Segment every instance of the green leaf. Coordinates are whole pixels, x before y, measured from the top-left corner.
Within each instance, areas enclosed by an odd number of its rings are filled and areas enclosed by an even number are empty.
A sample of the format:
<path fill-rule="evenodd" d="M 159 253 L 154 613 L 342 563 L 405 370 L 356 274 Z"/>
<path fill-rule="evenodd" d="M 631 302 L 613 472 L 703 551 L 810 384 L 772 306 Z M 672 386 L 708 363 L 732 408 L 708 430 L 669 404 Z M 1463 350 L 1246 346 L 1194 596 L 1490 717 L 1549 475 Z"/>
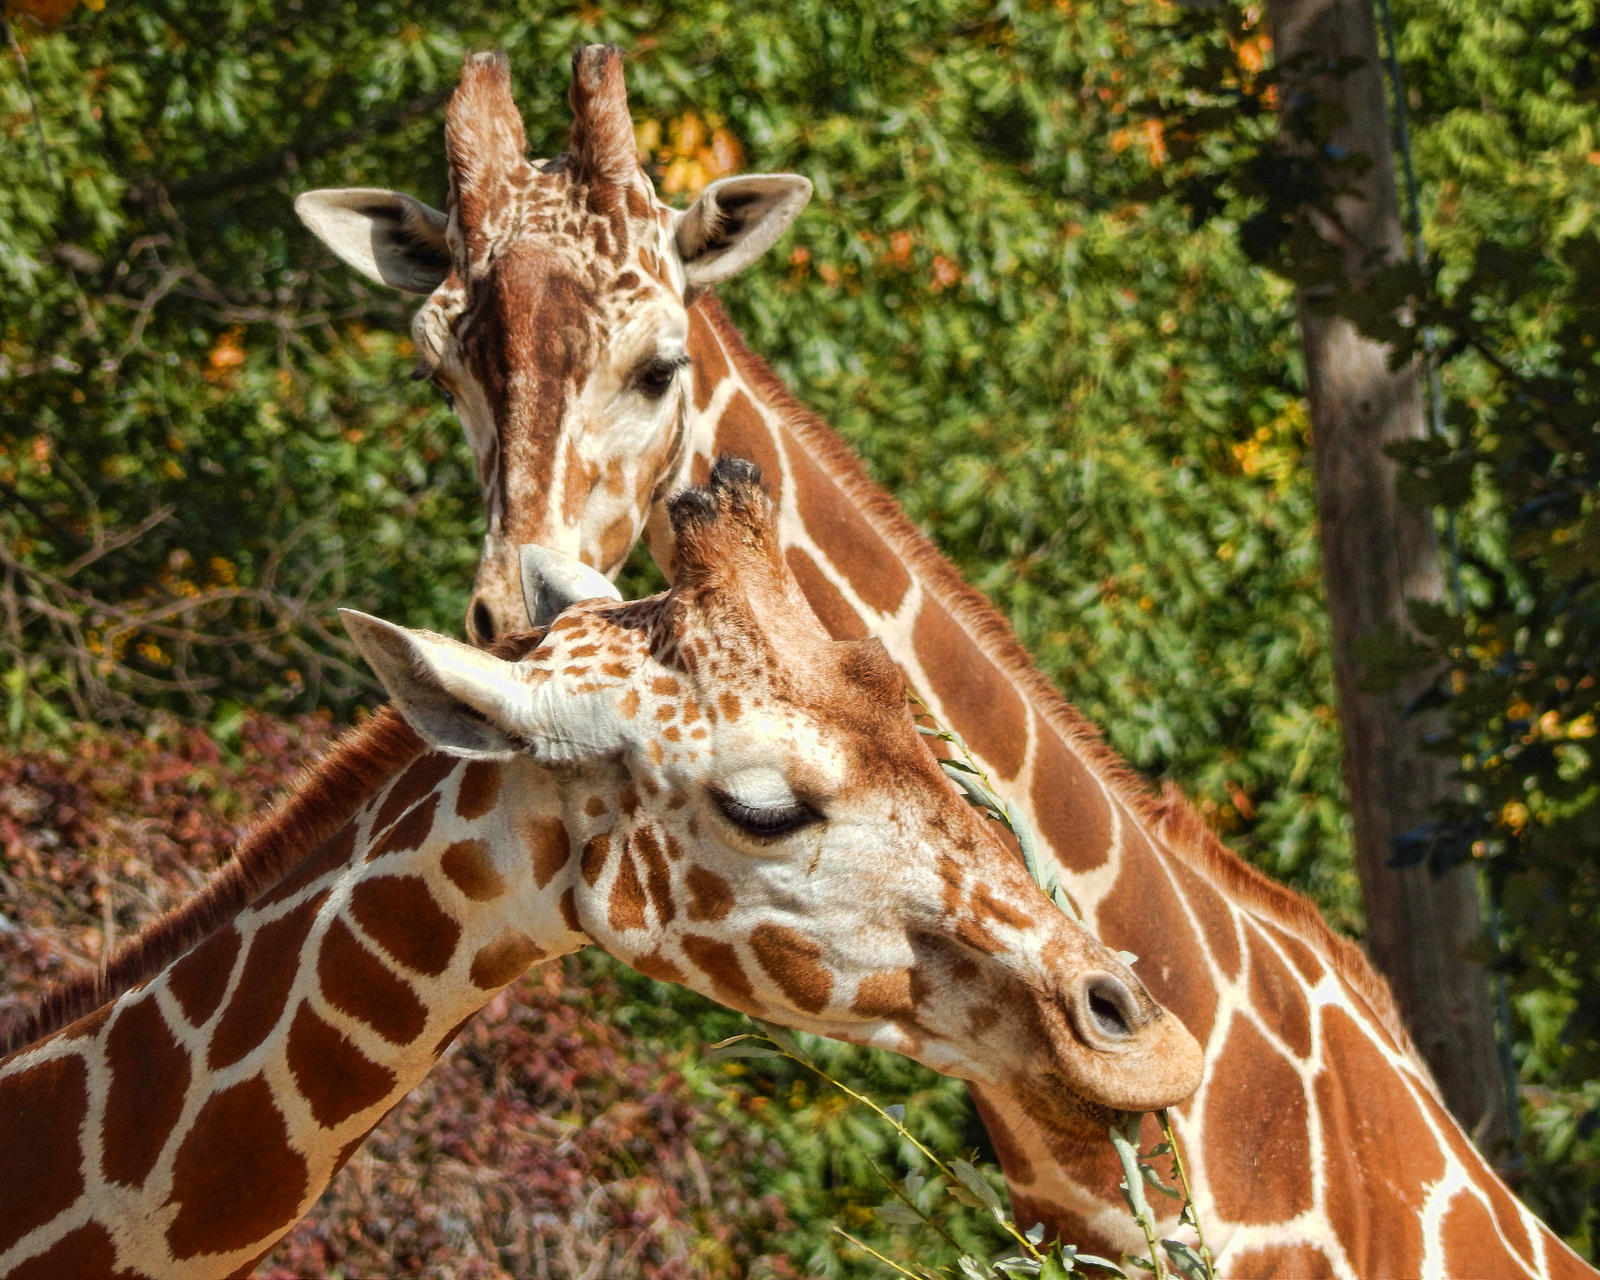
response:
<path fill-rule="evenodd" d="M 977 1200 L 982 1206 L 993 1211 L 1003 1211 L 1003 1207 L 997 1194 L 983 1174 L 967 1161 L 960 1159 L 950 1161 L 950 1168 L 960 1182 Z"/>
<path fill-rule="evenodd" d="M 1189 1245 L 1183 1242 L 1164 1238 L 1161 1243 L 1175 1269 L 1187 1280 L 1214 1280 L 1202 1257 Z"/>
<path fill-rule="evenodd" d="M 701 1066 L 732 1059 L 781 1059 L 783 1055 L 772 1049 L 756 1043 L 746 1042 L 729 1044 L 710 1050 L 699 1059 Z"/>

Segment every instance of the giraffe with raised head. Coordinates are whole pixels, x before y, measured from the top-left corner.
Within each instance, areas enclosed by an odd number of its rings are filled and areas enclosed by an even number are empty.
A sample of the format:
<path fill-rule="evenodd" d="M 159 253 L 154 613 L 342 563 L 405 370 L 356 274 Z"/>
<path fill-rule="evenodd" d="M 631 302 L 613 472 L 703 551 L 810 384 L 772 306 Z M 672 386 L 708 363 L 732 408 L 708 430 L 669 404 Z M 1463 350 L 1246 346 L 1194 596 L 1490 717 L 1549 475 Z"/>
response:
<path fill-rule="evenodd" d="M 343 259 L 375 278 L 427 296 L 413 324 L 422 370 L 453 397 L 480 465 L 490 526 L 467 627 L 481 641 L 505 627 L 506 546 L 525 540 L 561 545 L 604 573 L 615 573 L 639 529 L 670 578 L 680 553 L 658 499 L 727 451 L 758 461 L 779 504 L 778 543 L 812 607 L 835 637 L 879 636 L 933 713 L 956 732 L 1036 830 L 1043 856 L 1100 936 L 1137 954 L 1149 988 L 1199 1036 L 1208 1058 L 1203 1087 L 1178 1116 L 1207 1236 L 1228 1276 L 1594 1275 L 1593 1271 L 1520 1204 L 1452 1119 L 1405 1034 L 1386 986 L 1355 947 L 1334 935 L 1309 903 L 1258 874 L 1222 846 L 1176 792 L 1153 798 L 1032 664 L 1003 621 L 870 480 L 839 438 L 795 400 L 738 336 L 706 289 L 770 247 L 810 187 L 801 177 L 755 176 L 714 182 L 686 212 L 663 205 L 637 161 L 618 52 L 593 46 L 575 56 L 569 152 L 531 162 L 503 58 L 470 56 L 446 117 L 449 205 L 442 213 L 386 190 L 311 192 L 296 201 L 302 217 Z M 1121 1172 L 1091 1122 L 1041 1127 L 1010 1091 L 981 1081 L 973 1087 L 1021 1218 L 1105 1253 L 1141 1246 L 1115 1188 Z"/>
<path fill-rule="evenodd" d="M 729 462 L 669 504 L 681 571 L 671 592 L 635 603 L 593 598 L 491 653 L 352 613 L 346 624 L 397 706 L 345 738 L 198 898 L 122 949 L 103 975 L 61 993 L 0 1063 L 0 1277 L 213 1277 L 245 1273 L 294 1224 L 381 1117 L 425 1075 L 461 1025 L 532 964 L 596 943 L 651 976 L 684 983 L 735 1008 L 794 1027 L 891 1049 L 1020 1097 L 1041 1129 L 1179 1102 L 1200 1083 L 1200 1049 L 1117 956 L 1058 913 L 944 776 L 911 720 L 902 674 L 876 641 L 830 641 L 786 571 L 754 468 Z M 587 595 L 610 585 L 589 572 Z"/>

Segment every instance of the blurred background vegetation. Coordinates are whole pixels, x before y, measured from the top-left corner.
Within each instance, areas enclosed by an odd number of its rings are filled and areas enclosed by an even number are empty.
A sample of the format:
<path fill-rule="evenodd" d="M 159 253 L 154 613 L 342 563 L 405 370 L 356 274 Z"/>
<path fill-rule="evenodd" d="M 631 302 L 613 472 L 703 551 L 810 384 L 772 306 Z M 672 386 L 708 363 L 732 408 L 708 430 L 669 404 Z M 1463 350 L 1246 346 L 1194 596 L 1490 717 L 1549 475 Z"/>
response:
<path fill-rule="evenodd" d="M 564 147 L 568 54 L 581 41 L 623 44 L 639 141 L 666 198 L 684 204 L 705 181 L 739 169 L 802 171 L 818 193 L 792 234 L 721 296 L 753 347 L 866 457 L 870 470 L 1008 616 L 1039 661 L 1141 772 L 1180 783 L 1235 850 L 1315 899 L 1339 929 L 1361 930 L 1346 838 L 1292 300 L 1299 264 L 1285 231 L 1294 177 L 1273 150 L 1271 52 L 1257 7 L 1143 1 L 740 5 L 480 3 L 8 0 L 0 108 L 0 728 L 9 758 L 60 771 L 91 732 L 217 744 L 197 786 L 232 795 L 224 773 L 261 731 L 251 714 L 349 713 L 377 698 L 333 620 L 337 605 L 457 632 L 482 526 L 473 468 L 453 417 L 410 374 L 409 299 L 373 288 L 336 264 L 292 218 L 292 194 L 315 186 L 390 185 L 443 205 L 442 110 L 465 50 L 505 47 L 535 152 Z M 1439 829 L 1486 867 L 1506 922 L 1497 957 L 1510 982 L 1527 1129 L 1523 1193 L 1581 1248 L 1593 1251 L 1600 1186 L 1600 822 L 1591 762 L 1599 627 L 1595 337 L 1600 280 L 1600 14 L 1589 0 L 1397 0 L 1430 264 L 1390 282 L 1416 322 L 1389 335 L 1408 348 L 1428 324 L 1445 356 L 1446 434 L 1406 459 L 1413 494 L 1451 513 L 1463 590 L 1460 605 L 1423 618 L 1422 642 L 1373 652 L 1375 675 L 1411 663 L 1435 670 L 1465 788 Z M 895 1164 L 895 1142 L 764 1063 L 746 1073 L 770 1108 L 727 1101 L 725 1066 L 689 1074 L 721 1175 L 783 1194 L 763 1246 L 811 1275 L 861 1267 L 827 1224 L 927 1257 L 862 1207 L 880 1199 L 867 1156 Z M 731 1017 L 586 960 L 581 975 L 627 998 L 616 1019 L 647 1052 L 680 1054 L 737 1029 Z M 829 1049 L 835 1070 L 863 1073 L 948 1146 L 979 1140 L 961 1092 L 905 1064 Z M 743 1267 L 689 1230 L 681 1275 Z M 109 895 L 85 919 L 135 915 L 135 895 Z M 5 844 L 7 891 L 29 880 L 15 836 Z M 49 809 L 10 818 L 38 835 Z M 755 1124 L 762 1139 L 729 1141 L 724 1129 Z"/>

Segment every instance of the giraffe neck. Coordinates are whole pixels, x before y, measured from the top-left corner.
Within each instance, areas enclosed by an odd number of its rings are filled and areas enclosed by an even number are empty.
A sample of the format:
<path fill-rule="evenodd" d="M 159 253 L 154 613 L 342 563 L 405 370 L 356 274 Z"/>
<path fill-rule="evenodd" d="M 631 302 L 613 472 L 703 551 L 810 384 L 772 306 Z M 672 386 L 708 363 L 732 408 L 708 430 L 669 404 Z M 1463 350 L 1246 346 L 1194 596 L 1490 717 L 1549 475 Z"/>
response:
<path fill-rule="evenodd" d="M 325 834 L 280 851 L 283 875 L 222 918 L 197 946 L 170 920 L 123 957 L 122 977 L 135 980 L 91 1012 L 0 1062 L 0 1276 L 118 1275 L 205 1278 L 245 1272 L 295 1223 L 382 1116 L 427 1073 L 463 1022 L 533 963 L 582 946 L 571 898 L 560 794 L 548 775 L 526 760 L 469 763 L 367 733 L 343 755 L 376 773 L 358 796 L 344 799 Z M 504 784 L 520 796 L 514 814 L 493 803 Z M 210 909 L 236 888 L 217 882 L 203 898 Z"/>
<path fill-rule="evenodd" d="M 1353 946 L 1332 934 L 1311 904 L 1263 877 L 1221 846 L 1176 794 L 1155 800 L 1031 663 L 1003 620 L 870 480 L 844 443 L 788 393 L 708 297 L 691 308 L 689 347 L 695 373 L 687 429 L 690 472 L 697 481 L 717 453 L 737 454 L 758 463 L 779 503 L 779 539 L 787 562 L 822 622 L 839 638 L 872 634 L 884 641 L 934 715 L 955 731 L 1033 826 L 1046 859 L 1103 941 L 1145 957 L 1137 971 L 1159 1000 L 1182 1018 L 1207 1051 L 1206 1083 L 1178 1117 L 1207 1237 L 1232 1274 L 1447 1275 L 1497 1270 L 1526 1275 L 1594 1274 L 1509 1193 L 1443 1108 L 1434 1084 L 1407 1039 L 1385 985 Z M 1102 1133 L 1045 1135 L 1013 1098 L 978 1088 L 979 1109 L 1001 1158 L 1018 1215 L 1088 1248 L 1137 1250 L 1143 1246 L 1115 1188 L 1121 1172 Z M 672 548 L 659 521 L 646 531 L 657 562 L 670 567 Z M 1379 1163 L 1390 1176 L 1366 1176 Z"/>

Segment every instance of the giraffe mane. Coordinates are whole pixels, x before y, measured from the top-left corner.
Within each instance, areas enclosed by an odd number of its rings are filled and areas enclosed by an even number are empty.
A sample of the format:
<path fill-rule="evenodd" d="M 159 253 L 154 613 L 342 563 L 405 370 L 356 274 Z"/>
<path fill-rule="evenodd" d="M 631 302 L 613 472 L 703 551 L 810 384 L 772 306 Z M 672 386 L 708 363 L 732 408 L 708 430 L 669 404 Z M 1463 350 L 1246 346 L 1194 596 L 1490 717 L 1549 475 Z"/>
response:
<path fill-rule="evenodd" d="M 1174 784 L 1158 793 L 1105 742 L 1099 730 L 1066 700 L 1049 677 L 1038 668 L 1009 625 L 984 596 L 966 582 L 946 556 L 910 520 L 896 502 L 871 479 L 861 461 L 820 417 L 798 400 L 760 356 L 750 350 L 713 295 L 707 294 L 697 303 L 733 363 L 778 411 L 803 446 L 906 563 L 934 588 L 934 595 L 972 636 L 1112 793 L 1176 855 L 1224 890 L 1234 901 L 1259 912 L 1312 948 L 1369 1006 L 1386 1033 L 1412 1057 L 1426 1079 L 1433 1080 L 1404 1027 L 1391 988 L 1356 944 L 1334 932 L 1310 900 L 1266 876 L 1226 846 Z"/>
<path fill-rule="evenodd" d="M 155 976 L 164 966 L 203 941 L 262 893 L 276 885 L 310 853 L 336 832 L 381 785 L 425 750 L 423 741 L 392 708 L 385 708 L 364 724 L 347 732 L 313 765 L 303 771 L 282 802 L 257 819 L 228 860 L 199 894 L 162 915 L 120 946 L 100 970 L 67 980 L 48 992 L 39 1006 L 0 1037 L 0 1059 L 76 1021 L 119 993 Z"/>

